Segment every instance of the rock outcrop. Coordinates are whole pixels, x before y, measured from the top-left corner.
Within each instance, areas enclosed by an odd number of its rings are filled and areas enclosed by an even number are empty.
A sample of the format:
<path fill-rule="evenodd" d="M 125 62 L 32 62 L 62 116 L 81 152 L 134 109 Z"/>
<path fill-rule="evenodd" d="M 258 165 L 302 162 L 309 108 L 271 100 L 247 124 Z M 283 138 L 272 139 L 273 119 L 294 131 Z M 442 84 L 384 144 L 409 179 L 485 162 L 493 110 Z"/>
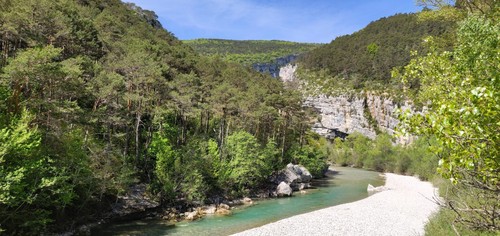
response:
<path fill-rule="evenodd" d="M 212 215 L 216 213 L 217 209 L 218 208 L 214 205 L 207 205 L 209 206 L 205 206 L 201 207 L 201 212 L 204 214 L 208 215 Z"/>
<path fill-rule="evenodd" d="M 280 79 L 284 82 L 291 82 L 296 80 L 297 79 L 296 75 L 297 65 L 289 64 L 288 64 L 283 67 L 281 67 L 279 71 L 279 75 Z"/>
<path fill-rule="evenodd" d="M 385 132 L 393 136 L 399 123 L 397 110 L 408 110 L 415 112 L 408 102 L 400 105 L 395 102 L 386 94 L 379 95 L 371 92 L 363 92 L 350 96 L 346 95 L 334 96 L 335 97 L 322 95 L 315 97 L 308 97 L 303 105 L 314 108 L 318 111 L 321 117 L 321 121 L 314 126 L 314 131 L 329 138 L 339 137 L 356 132 L 373 139 L 376 137 L 378 131 Z M 408 137 L 402 137 L 397 141 L 402 144 L 406 144 L 412 140 Z"/>
<path fill-rule="evenodd" d="M 360 92 L 356 94 L 331 96 L 324 95 L 314 96 L 306 96 L 304 106 L 315 108 L 320 116 L 320 121 L 312 126 L 313 131 L 328 138 L 333 138 L 337 137 L 344 138 L 348 135 L 357 132 L 372 139 L 374 139 L 379 131 L 393 135 L 399 123 L 397 110 L 409 110 L 413 113 L 417 112 L 407 100 L 399 103 L 395 102 L 389 94 L 379 94 L 369 91 L 367 92 Z M 288 65 L 282 68 L 284 72 L 279 74 L 283 81 L 293 81 L 297 79 L 295 72 L 298 66 Z M 398 143 L 405 144 L 411 142 L 412 137 L 400 137 Z"/>

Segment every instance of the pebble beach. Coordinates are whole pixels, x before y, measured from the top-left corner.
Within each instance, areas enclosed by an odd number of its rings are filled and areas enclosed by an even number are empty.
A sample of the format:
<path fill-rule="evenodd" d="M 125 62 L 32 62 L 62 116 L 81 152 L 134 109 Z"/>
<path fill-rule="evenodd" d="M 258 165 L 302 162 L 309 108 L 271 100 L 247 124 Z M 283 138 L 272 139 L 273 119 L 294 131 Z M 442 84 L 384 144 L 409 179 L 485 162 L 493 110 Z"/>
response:
<path fill-rule="evenodd" d="M 379 192 L 359 201 L 327 208 L 295 216 L 272 223 L 236 234 L 237 236 L 256 235 L 371 235 L 405 235 L 412 236 L 424 235 L 424 227 L 430 217 L 440 209 L 436 202 L 438 194 L 436 189 L 428 182 L 424 182 L 415 177 L 386 173 L 385 191 Z"/>

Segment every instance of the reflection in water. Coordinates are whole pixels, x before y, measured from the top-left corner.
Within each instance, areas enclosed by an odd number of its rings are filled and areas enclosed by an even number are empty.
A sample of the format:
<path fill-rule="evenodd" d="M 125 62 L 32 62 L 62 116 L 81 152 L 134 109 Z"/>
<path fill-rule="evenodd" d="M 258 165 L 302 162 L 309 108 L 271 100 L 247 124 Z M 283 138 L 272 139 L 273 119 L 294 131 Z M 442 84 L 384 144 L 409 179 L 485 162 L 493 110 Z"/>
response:
<path fill-rule="evenodd" d="M 330 178 L 314 181 L 313 185 L 319 188 L 308 190 L 307 194 L 294 193 L 294 197 L 288 198 L 275 199 L 256 201 L 252 207 L 234 209 L 232 215 L 228 216 L 207 216 L 199 220 L 192 222 L 180 222 L 174 225 L 165 221 L 157 220 L 146 220 L 129 222 L 125 223 L 108 225 L 92 233 L 92 235 L 227 235 L 239 232 L 296 215 L 332 206 L 359 200 L 368 196 L 366 189 L 369 183 L 375 186 L 379 186 L 383 184 L 383 180 L 377 172 L 373 172 L 350 168 L 336 167 L 337 172 Z"/>

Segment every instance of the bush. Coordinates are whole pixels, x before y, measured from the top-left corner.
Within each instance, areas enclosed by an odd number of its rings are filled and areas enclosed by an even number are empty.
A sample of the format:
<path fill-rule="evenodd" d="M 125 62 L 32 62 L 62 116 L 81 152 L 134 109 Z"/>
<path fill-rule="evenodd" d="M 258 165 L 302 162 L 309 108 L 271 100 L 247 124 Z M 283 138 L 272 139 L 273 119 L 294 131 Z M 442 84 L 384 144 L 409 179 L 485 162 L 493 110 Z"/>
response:
<path fill-rule="evenodd" d="M 324 176 L 325 171 L 329 168 L 326 162 L 329 151 L 329 146 L 328 142 L 325 138 L 317 136 L 312 136 L 307 139 L 307 143 L 301 147 L 297 146 L 292 147 L 290 151 L 290 155 L 295 163 L 301 164 L 308 169 L 311 174 L 316 178 L 320 178 Z"/>
<path fill-rule="evenodd" d="M 242 196 L 248 194 L 250 190 L 255 188 L 259 185 L 263 183 L 266 178 L 270 175 L 273 170 L 272 166 L 277 162 L 276 155 L 277 152 L 273 144 L 269 143 L 266 147 L 262 147 L 254 136 L 247 132 L 243 131 L 238 131 L 227 137 L 225 142 L 225 146 L 216 151 L 212 145 L 211 151 L 214 155 L 215 161 L 217 169 L 216 174 L 219 183 L 219 187 L 224 190 L 228 194 L 232 196 Z"/>

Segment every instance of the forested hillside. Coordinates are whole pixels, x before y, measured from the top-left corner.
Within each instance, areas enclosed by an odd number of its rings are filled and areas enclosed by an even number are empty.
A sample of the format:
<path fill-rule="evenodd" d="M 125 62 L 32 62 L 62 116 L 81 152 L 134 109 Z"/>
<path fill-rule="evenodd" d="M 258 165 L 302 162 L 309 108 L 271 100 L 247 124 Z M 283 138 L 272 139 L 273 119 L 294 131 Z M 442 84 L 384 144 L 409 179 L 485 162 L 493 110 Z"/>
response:
<path fill-rule="evenodd" d="M 426 235 L 499 235 L 500 184 L 500 122 L 499 89 L 500 33 L 500 2 L 493 0 L 452 1 L 432 1 L 420 0 L 419 3 L 430 7 L 435 10 L 421 12 L 415 15 L 397 15 L 374 22 L 359 32 L 338 38 L 329 44 L 314 50 L 303 58 L 300 65 L 305 67 L 299 77 L 306 80 L 305 85 L 318 85 L 323 88 L 320 92 L 344 89 L 340 94 L 356 89 L 368 91 L 383 90 L 386 97 L 393 98 L 400 95 L 412 104 L 425 104 L 425 110 L 421 112 L 402 111 L 399 115 L 400 124 L 398 129 L 401 133 L 415 135 L 419 139 L 399 153 L 399 147 L 392 145 L 388 136 L 379 134 L 373 142 L 359 135 L 351 135 L 344 140 L 336 139 L 331 154 L 334 163 L 372 168 L 377 170 L 392 171 L 416 174 L 421 178 L 431 180 L 440 189 L 440 212 L 432 217 L 426 228 Z"/>
<path fill-rule="evenodd" d="M 378 84 L 385 88 L 390 82 L 392 68 L 406 65 L 410 60 L 411 51 L 423 51 L 427 48 L 422 44 L 424 36 L 436 36 L 451 37 L 454 30 L 452 21 L 434 19 L 424 20 L 419 20 L 416 14 L 398 14 L 393 16 L 380 19 L 371 23 L 363 29 L 350 35 L 338 37 L 329 44 L 321 46 L 302 57 L 300 61 L 302 69 L 310 71 L 322 71 L 323 76 L 335 77 L 335 82 L 329 83 L 330 86 L 344 87 L 358 89 L 366 87 L 373 87 Z M 453 45 L 445 45 L 447 49 Z"/>
<path fill-rule="evenodd" d="M 270 174 L 290 162 L 302 163 L 317 175 L 325 165 L 320 153 L 308 145 L 317 143 L 309 134 L 306 114 L 302 109 L 300 95 L 285 89 L 281 82 L 237 64 L 199 55 L 168 32 L 159 27 L 155 14 L 117 0 L 7 0 L 0 4 L 0 214 L 0 232 L 23 235 L 65 230 L 92 219 L 109 210 L 109 205 L 131 185 L 139 182 L 148 184 L 149 195 L 160 200 L 163 205 L 203 203 L 209 196 L 229 198 L 249 195 L 265 182 Z"/>
<path fill-rule="evenodd" d="M 322 44 L 304 43 L 300 43 L 275 40 L 236 40 L 214 39 L 197 39 L 195 40 L 185 40 L 184 43 L 192 47 L 195 51 L 205 55 L 219 55 L 227 61 L 235 62 L 246 65 L 251 65 L 257 63 L 272 63 L 277 58 L 292 55 L 302 54 L 320 46 Z"/>

